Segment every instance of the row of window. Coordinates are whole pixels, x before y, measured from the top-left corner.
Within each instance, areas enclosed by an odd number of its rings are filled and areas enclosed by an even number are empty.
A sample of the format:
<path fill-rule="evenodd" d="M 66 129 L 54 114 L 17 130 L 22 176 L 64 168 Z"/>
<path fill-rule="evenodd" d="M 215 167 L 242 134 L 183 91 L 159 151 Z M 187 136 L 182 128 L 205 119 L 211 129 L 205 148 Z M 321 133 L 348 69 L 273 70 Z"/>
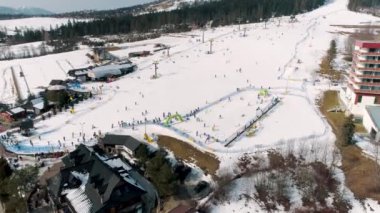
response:
<path fill-rule="evenodd" d="M 380 64 L 365 64 L 365 68 L 380 68 Z"/>
<path fill-rule="evenodd" d="M 366 55 L 365 60 L 371 60 L 376 61 L 380 60 L 380 56 L 367 56 Z"/>
<path fill-rule="evenodd" d="M 379 53 L 380 51 L 380 49 L 376 48 L 370 48 L 368 52 L 373 53 Z"/>
<path fill-rule="evenodd" d="M 380 87 L 378 86 L 360 86 L 360 89 L 363 90 L 372 90 L 370 91 L 375 90 L 376 90 L 380 91 Z"/>
<path fill-rule="evenodd" d="M 380 76 L 380 72 L 367 71 L 363 71 L 363 75 L 369 75 L 376 76 Z"/>
<path fill-rule="evenodd" d="M 362 79 L 362 82 L 367 83 L 380 83 L 380 79 Z"/>

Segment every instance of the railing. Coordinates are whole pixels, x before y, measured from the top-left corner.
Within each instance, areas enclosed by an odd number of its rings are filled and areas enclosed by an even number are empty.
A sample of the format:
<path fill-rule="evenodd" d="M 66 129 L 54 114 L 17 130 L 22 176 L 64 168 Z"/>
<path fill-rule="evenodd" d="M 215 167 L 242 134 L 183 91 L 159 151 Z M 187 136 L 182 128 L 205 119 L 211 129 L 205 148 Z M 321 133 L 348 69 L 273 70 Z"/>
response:
<path fill-rule="evenodd" d="M 368 52 L 354 51 L 353 53 L 358 55 L 362 55 L 375 56 L 380 56 L 380 52 Z"/>
<path fill-rule="evenodd" d="M 380 72 L 380 68 L 375 68 L 361 67 L 354 67 L 354 69 L 365 71 L 371 71 Z"/>
<path fill-rule="evenodd" d="M 225 140 L 225 147 L 229 146 L 230 144 L 238 138 L 245 132 L 250 128 L 261 118 L 267 113 L 280 102 L 278 98 L 274 98 L 266 107 L 259 112 L 258 113 L 255 118 L 250 121 L 242 127 L 235 132 L 237 133 L 235 133 Z"/>
<path fill-rule="evenodd" d="M 357 74 L 358 73 L 351 71 L 353 72 L 350 72 L 352 75 L 358 78 L 363 78 L 376 79 L 380 79 L 380 75 L 371 75 Z"/>

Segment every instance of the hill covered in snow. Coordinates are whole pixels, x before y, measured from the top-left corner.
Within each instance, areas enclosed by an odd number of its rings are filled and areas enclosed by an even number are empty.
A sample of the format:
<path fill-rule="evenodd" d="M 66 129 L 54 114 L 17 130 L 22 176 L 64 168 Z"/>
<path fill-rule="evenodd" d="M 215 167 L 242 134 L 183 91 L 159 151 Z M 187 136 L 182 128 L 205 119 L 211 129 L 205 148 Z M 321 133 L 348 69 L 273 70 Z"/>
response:
<path fill-rule="evenodd" d="M 24 7 L 16 8 L 0 6 L 0 15 L 24 15 L 28 16 L 45 15 L 50 15 L 55 14 L 52 12 L 41 8 L 29 7 Z"/>

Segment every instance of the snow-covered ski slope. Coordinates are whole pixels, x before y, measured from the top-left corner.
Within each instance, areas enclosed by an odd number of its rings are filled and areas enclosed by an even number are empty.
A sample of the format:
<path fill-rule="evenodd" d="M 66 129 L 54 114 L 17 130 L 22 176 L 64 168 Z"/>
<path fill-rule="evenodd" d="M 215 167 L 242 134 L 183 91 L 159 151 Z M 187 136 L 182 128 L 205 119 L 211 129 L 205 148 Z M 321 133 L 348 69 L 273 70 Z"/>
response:
<path fill-rule="evenodd" d="M 311 12 L 297 16 L 298 22 L 289 23 L 289 17 L 282 17 L 280 24 L 278 19 L 268 24 L 266 30 L 263 23 L 243 25 L 240 32 L 237 26 L 230 26 L 206 30 L 205 35 L 205 43 L 201 43 L 202 31 L 194 31 L 186 33 L 166 35 L 161 38 L 122 45 L 138 46 L 155 43 L 162 43 L 171 46 L 169 58 L 166 53 L 159 52 L 149 57 L 132 59 L 139 67 L 138 71 L 115 82 L 104 85 L 102 93 L 97 99 L 77 106 L 75 115 L 67 112 L 37 124 L 37 133 L 42 135 L 42 141 L 32 137 L 34 146 L 47 146 L 48 140 L 50 146 L 57 146 L 65 135 L 66 148 L 78 143 L 79 133 L 82 128 L 88 140 L 96 132 L 116 131 L 142 138 L 145 131 L 144 124 L 135 128 L 119 128 L 118 122 L 123 121 L 128 123 L 139 120 L 160 118 L 169 112 L 184 115 L 199 107 L 204 107 L 234 92 L 239 88 L 270 88 L 270 97 L 281 97 L 281 103 L 257 123 L 257 129 L 253 137 L 243 137 L 233 143 L 228 148 L 218 141 L 197 139 L 197 133 L 205 133 L 222 138 L 226 138 L 255 116 L 259 104 L 255 91 L 238 93 L 231 101 L 218 104 L 199 114 L 201 122 L 195 120 L 173 125 L 176 130 L 159 125 L 146 125 L 147 134 L 164 134 L 180 138 L 201 149 L 216 153 L 257 151 L 282 145 L 287 141 L 304 141 L 333 140 L 333 135 L 325 120 L 320 116 L 313 100 L 330 85 L 323 81 L 314 85 L 310 83 L 316 78 L 315 71 L 331 40 L 343 38 L 337 32 L 347 29 L 331 26 L 342 24 L 352 25 L 379 21 L 379 19 L 368 15 L 351 12 L 346 9 L 347 0 L 335 0 Z M 73 52 L 30 59 L 1 62 L 1 75 L 9 75 L 8 67 L 21 66 L 32 88 L 42 85 L 47 85 L 52 78 L 64 78 L 64 74 L 55 61 L 78 61 L 74 67 L 86 64 L 85 51 Z M 154 73 L 153 61 L 159 61 L 159 79 L 150 78 Z M 7 91 L 12 91 L 8 78 L 0 82 L 0 87 Z M 210 39 L 213 39 L 213 54 L 207 54 Z M 101 84 L 96 83 L 84 85 L 91 89 L 97 89 Z M 243 37 L 243 28 L 247 28 L 247 36 Z M 24 144 L 29 145 L 29 139 L 25 139 Z M 19 152 L 24 150 L 13 150 Z"/>

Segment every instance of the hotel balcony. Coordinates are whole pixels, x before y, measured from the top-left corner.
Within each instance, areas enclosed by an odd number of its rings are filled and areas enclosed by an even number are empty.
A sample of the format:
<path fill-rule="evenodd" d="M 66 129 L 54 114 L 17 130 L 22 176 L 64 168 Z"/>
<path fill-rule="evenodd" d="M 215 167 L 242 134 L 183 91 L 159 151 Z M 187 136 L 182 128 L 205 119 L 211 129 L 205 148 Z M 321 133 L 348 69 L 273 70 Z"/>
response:
<path fill-rule="evenodd" d="M 350 74 L 351 75 L 357 78 L 364 79 L 362 78 L 373 79 L 380 79 L 380 75 L 365 75 L 361 74 L 351 71 Z"/>
<path fill-rule="evenodd" d="M 380 90 L 370 90 L 358 89 L 353 86 L 354 85 L 348 84 L 348 88 L 350 88 L 353 92 L 357 94 L 357 93 L 371 95 L 380 95 Z"/>
<path fill-rule="evenodd" d="M 358 58 L 354 58 L 354 62 L 357 64 L 360 64 L 358 63 L 363 64 L 380 64 L 380 60 L 362 60 Z"/>
<path fill-rule="evenodd" d="M 371 52 L 359 50 L 357 50 L 353 52 L 355 54 L 353 55 L 366 56 L 380 56 L 380 52 Z"/>

